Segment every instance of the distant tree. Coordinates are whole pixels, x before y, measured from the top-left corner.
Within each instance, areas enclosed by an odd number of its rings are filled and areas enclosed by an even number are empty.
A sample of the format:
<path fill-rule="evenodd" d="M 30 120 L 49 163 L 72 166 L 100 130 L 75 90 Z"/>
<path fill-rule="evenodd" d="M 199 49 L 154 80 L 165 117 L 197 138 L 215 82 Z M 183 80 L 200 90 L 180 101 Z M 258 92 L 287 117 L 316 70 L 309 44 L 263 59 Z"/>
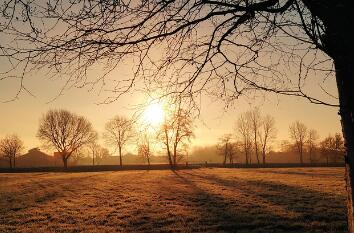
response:
<path fill-rule="evenodd" d="M 100 146 L 99 147 L 99 148 L 96 154 L 96 161 L 98 162 L 95 162 L 99 165 L 103 161 L 110 156 L 110 153 L 108 149 L 104 147 Z"/>
<path fill-rule="evenodd" d="M 105 126 L 105 132 L 103 136 L 108 144 L 117 148 L 118 148 L 120 165 L 122 168 L 122 151 L 124 147 L 129 141 L 133 139 L 134 136 L 133 121 L 125 117 L 119 116 L 115 116 L 115 117 L 108 121 Z"/>
<path fill-rule="evenodd" d="M 170 110 L 162 125 L 160 130 L 158 133 L 158 137 L 162 142 L 165 146 L 167 153 L 169 163 L 172 168 L 176 166 L 178 162 L 183 156 L 183 154 L 180 149 L 185 147 L 185 145 L 189 143 L 192 137 L 194 137 L 193 129 L 194 129 L 192 116 L 190 112 L 180 107 L 180 102 L 175 108 Z"/>
<path fill-rule="evenodd" d="M 250 123 L 251 128 L 253 136 L 253 141 L 255 156 L 256 154 L 257 163 L 260 164 L 259 153 L 259 137 L 258 139 L 260 129 L 262 122 L 261 124 L 262 119 L 261 118 L 261 114 L 259 108 L 255 108 L 251 110 L 247 112 L 246 111 L 245 117 L 247 117 Z"/>
<path fill-rule="evenodd" d="M 99 164 L 100 162 L 101 161 L 109 156 L 109 152 L 108 149 L 105 148 L 100 145 L 95 141 L 95 142 L 90 143 L 88 146 L 89 151 L 92 156 L 92 165 L 94 166 Z"/>
<path fill-rule="evenodd" d="M 299 157 L 300 163 L 303 164 L 303 154 L 306 140 L 308 132 L 307 131 L 307 127 L 302 123 L 298 121 L 296 121 L 290 125 L 289 130 L 290 136 L 296 146 Z"/>
<path fill-rule="evenodd" d="M 245 157 L 245 163 L 249 165 L 252 161 L 251 162 L 252 142 L 252 126 L 247 114 L 243 113 L 244 114 L 241 114 L 236 123 L 236 133 L 240 139 Z"/>
<path fill-rule="evenodd" d="M 263 117 L 262 116 L 261 126 L 259 132 L 260 135 L 259 136 L 261 149 L 262 151 L 262 161 L 264 165 L 266 162 L 266 155 L 269 150 L 270 146 L 269 145 L 272 140 L 276 137 L 277 130 L 276 130 L 274 117 L 270 116 L 271 115 L 267 115 Z"/>
<path fill-rule="evenodd" d="M 146 142 L 138 145 L 138 155 L 142 157 L 143 159 L 147 161 L 147 162 L 150 167 L 150 160 L 152 153 L 151 154 L 150 144 L 147 140 Z"/>
<path fill-rule="evenodd" d="M 223 164 L 225 165 L 227 161 L 228 158 L 232 152 L 232 141 L 231 143 L 232 135 L 230 134 L 224 134 L 223 136 L 219 138 L 218 150 L 219 152 L 223 157 Z M 230 160 L 232 160 L 231 158 Z M 232 158 L 232 155 L 231 156 Z"/>
<path fill-rule="evenodd" d="M 314 161 L 314 152 L 316 151 L 317 145 L 317 141 L 319 138 L 318 133 L 315 129 L 311 129 L 308 134 L 307 141 L 308 150 L 310 162 L 313 163 Z"/>
<path fill-rule="evenodd" d="M 96 140 L 97 134 L 93 129 L 91 124 L 88 120 L 81 116 L 79 116 L 66 110 L 50 110 L 40 119 L 40 125 L 38 130 L 37 137 L 49 146 L 57 150 L 60 154 L 65 168 L 67 168 L 68 160 L 74 153 L 84 146 L 89 144 Z"/>
<path fill-rule="evenodd" d="M 7 159 L 8 159 L 10 168 L 16 167 L 16 157 L 21 153 L 24 148 L 22 140 L 16 135 L 9 135 L 4 138 L 0 140 L 0 155 L 1 155 Z"/>
<path fill-rule="evenodd" d="M 336 162 L 343 161 L 343 160 L 345 153 L 345 149 L 344 145 L 343 140 L 340 134 L 335 134 L 335 136 L 330 135 L 321 141 L 320 144 L 321 155 L 326 158 L 325 159 L 327 164 L 330 162 Z"/>
<path fill-rule="evenodd" d="M 240 150 L 240 142 L 231 142 L 228 147 L 228 154 L 227 156 L 230 164 L 234 164 L 238 154 L 239 154 Z"/>

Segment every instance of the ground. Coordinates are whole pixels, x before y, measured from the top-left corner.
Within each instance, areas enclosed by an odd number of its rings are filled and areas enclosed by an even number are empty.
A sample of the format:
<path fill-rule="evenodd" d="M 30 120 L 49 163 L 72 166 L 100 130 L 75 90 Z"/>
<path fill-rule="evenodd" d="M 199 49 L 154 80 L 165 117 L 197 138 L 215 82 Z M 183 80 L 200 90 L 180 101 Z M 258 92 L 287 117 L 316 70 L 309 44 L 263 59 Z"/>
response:
<path fill-rule="evenodd" d="M 243 169 L 206 168 L 192 170 L 168 171 L 130 171 L 75 173 L 42 173 L 0 174 L 0 232 L 246 232 L 262 232 L 266 233 L 277 232 L 346 232 L 346 218 L 344 172 L 344 168 L 300 168 L 272 169 Z"/>

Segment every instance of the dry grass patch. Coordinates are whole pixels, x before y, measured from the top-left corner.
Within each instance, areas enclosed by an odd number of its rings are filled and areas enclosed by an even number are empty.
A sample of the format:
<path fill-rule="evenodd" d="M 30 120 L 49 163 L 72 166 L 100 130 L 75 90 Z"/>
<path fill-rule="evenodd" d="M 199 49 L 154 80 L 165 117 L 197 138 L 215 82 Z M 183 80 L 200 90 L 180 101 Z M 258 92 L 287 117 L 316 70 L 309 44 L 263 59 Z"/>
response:
<path fill-rule="evenodd" d="M 278 169 L 226 169 L 217 168 L 179 171 L 134 171 L 79 173 L 38 173 L 16 174 L 0 174 L 0 232 L 246 232 L 346 232 L 346 210 L 345 205 L 344 170 L 340 168 L 300 168 Z"/>

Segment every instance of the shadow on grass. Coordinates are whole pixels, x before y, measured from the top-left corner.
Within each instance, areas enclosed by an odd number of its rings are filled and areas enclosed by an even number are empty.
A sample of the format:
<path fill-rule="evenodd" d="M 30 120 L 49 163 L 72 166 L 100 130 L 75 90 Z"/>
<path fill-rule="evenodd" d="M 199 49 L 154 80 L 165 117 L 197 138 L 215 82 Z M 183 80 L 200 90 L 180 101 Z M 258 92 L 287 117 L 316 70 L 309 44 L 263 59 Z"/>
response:
<path fill-rule="evenodd" d="M 245 179 L 229 180 L 210 175 L 204 176 L 183 171 L 175 172 L 176 176 L 185 183 L 193 187 L 200 201 L 205 203 L 204 207 L 199 209 L 202 219 L 212 219 L 217 222 L 215 230 L 219 231 L 234 232 L 346 232 L 347 226 L 346 218 L 345 197 L 288 185 L 275 182 L 260 180 L 249 180 Z M 223 195 L 215 195 L 207 190 L 199 187 L 200 182 L 210 183 L 218 187 L 218 190 L 226 189 L 236 193 L 242 193 L 242 198 L 236 201 L 236 203 L 226 199 Z M 289 216 L 280 215 L 276 212 L 280 209 L 289 212 Z M 199 179 L 195 182 L 193 176 Z"/>

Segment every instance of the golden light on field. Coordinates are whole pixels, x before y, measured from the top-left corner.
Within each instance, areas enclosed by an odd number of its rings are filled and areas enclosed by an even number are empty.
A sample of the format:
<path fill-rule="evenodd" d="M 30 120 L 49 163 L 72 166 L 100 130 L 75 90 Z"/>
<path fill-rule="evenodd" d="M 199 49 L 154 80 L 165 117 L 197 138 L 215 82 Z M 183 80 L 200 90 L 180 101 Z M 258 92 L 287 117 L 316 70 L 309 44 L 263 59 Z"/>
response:
<path fill-rule="evenodd" d="M 163 120 L 165 115 L 164 111 L 160 103 L 153 103 L 149 105 L 148 105 L 144 112 L 144 121 L 149 124 L 153 126 L 157 126 L 162 123 Z"/>

